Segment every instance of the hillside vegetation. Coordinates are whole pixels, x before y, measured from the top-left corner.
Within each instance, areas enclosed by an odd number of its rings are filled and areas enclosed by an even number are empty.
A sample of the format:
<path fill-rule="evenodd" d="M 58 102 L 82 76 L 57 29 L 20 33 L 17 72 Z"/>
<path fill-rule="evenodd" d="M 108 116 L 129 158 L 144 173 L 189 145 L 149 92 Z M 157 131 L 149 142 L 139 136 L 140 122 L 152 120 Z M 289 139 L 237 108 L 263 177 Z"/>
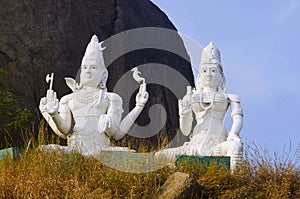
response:
<path fill-rule="evenodd" d="M 158 198 L 162 186 L 169 176 L 179 170 L 177 169 L 167 167 L 156 171 L 143 174 L 126 173 L 112 169 L 103 165 L 96 158 L 84 158 L 79 154 L 64 154 L 57 152 L 45 152 L 37 149 L 38 145 L 57 142 L 55 139 L 50 139 L 45 136 L 50 134 L 46 128 L 40 128 L 38 140 L 31 136 L 24 138 L 24 145 L 25 153 L 15 160 L 8 157 L 0 160 L 0 198 Z M 275 154 L 271 156 L 258 147 L 253 144 L 246 149 L 244 162 L 234 174 L 227 169 L 212 164 L 206 168 L 202 168 L 180 167 L 180 171 L 188 173 L 195 178 L 197 182 L 202 188 L 202 194 L 196 198 L 289 198 L 300 198 L 300 185 L 299 150 L 294 154 L 289 151 L 289 156 L 281 157 Z M 30 140 L 30 147 L 26 150 L 28 141 Z M 27 135 L 31 135 L 30 131 Z"/>

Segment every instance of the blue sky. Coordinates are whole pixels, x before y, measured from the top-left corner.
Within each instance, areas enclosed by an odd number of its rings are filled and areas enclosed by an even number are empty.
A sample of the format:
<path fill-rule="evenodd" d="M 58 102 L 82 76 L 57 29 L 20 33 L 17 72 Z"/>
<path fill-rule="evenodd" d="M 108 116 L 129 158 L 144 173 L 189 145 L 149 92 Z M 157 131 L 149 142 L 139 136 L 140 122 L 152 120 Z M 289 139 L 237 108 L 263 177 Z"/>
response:
<path fill-rule="evenodd" d="M 276 152 L 280 153 L 287 152 L 291 142 L 292 152 L 300 147 L 300 132 L 298 124 L 300 124 L 300 21 L 300 0 L 259 0 L 245 1 L 235 0 L 225 1 L 191 0 L 184 1 L 164 0 L 151 0 L 167 14 L 169 18 L 179 31 L 192 38 L 202 46 L 206 46 L 212 40 L 220 50 L 222 55 L 222 61 L 227 82 L 227 93 L 237 93 L 241 98 L 245 117 L 241 136 L 246 143 L 254 141 L 257 145 L 266 146 L 271 153 Z M 230 127 L 230 118 L 226 118 L 225 122 L 226 128 Z"/>

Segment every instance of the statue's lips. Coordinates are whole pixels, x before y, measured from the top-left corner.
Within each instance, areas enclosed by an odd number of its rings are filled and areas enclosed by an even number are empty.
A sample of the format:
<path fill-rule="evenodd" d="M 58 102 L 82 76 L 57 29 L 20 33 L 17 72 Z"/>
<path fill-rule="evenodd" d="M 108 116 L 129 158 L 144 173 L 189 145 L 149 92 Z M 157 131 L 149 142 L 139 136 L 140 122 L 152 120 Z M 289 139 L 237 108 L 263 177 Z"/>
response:
<path fill-rule="evenodd" d="M 211 81 L 213 79 L 210 77 L 205 77 L 206 82 L 207 81 Z"/>
<path fill-rule="evenodd" d="M 84 78 L 88 78 L 88 79 L 92 78 L 92 75 L 84 75 Z"/>

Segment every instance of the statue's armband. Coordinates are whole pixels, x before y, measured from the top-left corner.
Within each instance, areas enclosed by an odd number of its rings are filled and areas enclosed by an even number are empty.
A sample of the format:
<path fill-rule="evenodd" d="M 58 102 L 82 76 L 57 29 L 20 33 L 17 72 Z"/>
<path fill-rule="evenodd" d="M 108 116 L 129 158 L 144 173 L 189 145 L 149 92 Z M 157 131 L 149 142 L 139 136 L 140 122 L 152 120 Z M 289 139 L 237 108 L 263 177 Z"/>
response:
<path fill-rule="evenodd" d="M 122 98 L 118 95 L 114 93 L 107 93 L 107 96 L 109 100 L 108 114 L 112 113 L 116 113 L 121 114 L 123 113 L 122 104 Z"/>
<path fill-rule="evenodd" d="M 69 113 L 70 111 L 68 106 L 68 102 L 71 100 L 72 96 L 72 94 L 68 94 L 70 95 L 63 96 L 60 101 L 60 105 L 59 110 L 60 113 Z"/>
<path fill-rule="evenodd" d="M 61 104 L 66 104 L 70 99 L 70 95 L 65 95 L 67 96 L 63 96 L 60 101 Z"/>
<path fill-rule="evenodd" d="M 114 135 L 117 130 L 122 118 L 123 109 L 122 108 L 122 98 L 118 95 L 114 93 L 107 93 L 106 95 L 109 101 L 108 110 L 107 109 L 107 114 L 110 118 L 111 124 L 110 123 L 110 128 L 107 129 L 107 133 L 111 135 Z"/>
<path fill-rule="evenodd" d="M 238 95 L 234 94 L 227 94 L 228 99 L 230 104 L 231 112 L 231 117 L 236 116 L 234 115 L 239 115 L 243 116 L 243 112 L 240 104 L 240 97 L 239 99 Z"/>

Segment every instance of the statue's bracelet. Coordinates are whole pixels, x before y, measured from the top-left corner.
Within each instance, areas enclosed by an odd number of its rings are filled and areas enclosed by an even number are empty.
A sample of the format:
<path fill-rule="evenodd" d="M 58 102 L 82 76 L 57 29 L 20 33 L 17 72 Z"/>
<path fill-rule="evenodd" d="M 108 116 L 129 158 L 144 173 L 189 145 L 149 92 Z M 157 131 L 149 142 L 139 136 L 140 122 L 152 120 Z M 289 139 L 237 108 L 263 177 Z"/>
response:
<path fill-rule="evenodd" d="M 186 114 L 180 114 L 178 115 L 182 118 L 186 118 L 190 117 L 190 113 Z"/>
<path fill-rule="evenodd" d="M 146 105 L 141 103 L 136 103 L 136 106 L 143 107 Z"/>
<path fill-rule="evenodd" d="M 49 115 L 53 118 L 57 116 L 58 114 L 57 110 L 55 113 L 51 114 L 49 112 Z"/>

